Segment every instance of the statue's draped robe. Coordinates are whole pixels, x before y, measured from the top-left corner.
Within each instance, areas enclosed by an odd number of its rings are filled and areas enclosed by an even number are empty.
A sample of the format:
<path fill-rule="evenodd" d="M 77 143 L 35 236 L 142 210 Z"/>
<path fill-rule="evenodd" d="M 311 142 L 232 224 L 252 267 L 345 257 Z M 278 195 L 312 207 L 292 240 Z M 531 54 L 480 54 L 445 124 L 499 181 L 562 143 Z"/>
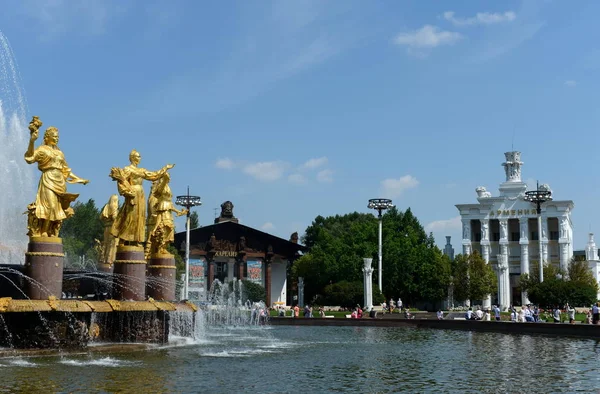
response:
<path fill-rule="evenodd" d="M 172 201 L 172 193 L 167 181 L 158 181 L 153 185 L 153 189 L 149 198 L 149 210 L 152 210 L 153 215 L 153 219 L 148 221 L 148 240 L 151 245 L 151 252 L 156 253 L 167 253 L 165 245 L 174 241 L 174 223 L 172 211 L 175 211 Z M 162 234 L 159 239 L 154 238 L 159 230 Z M 153 244 L 157 242 L 161 244 Z M 152 227 L 149 226 L 152 222 Z"/>
<path fill-rule="evenodd" d="M 111 233 L 115 237 L 125 241 L 141 243 L 145 241 L 146 211 L 146 205 L 144 189 L 142 184 L 144 180 L 154 181 L 162 175 L 162 171 L 153 172 L 137 167 L 133 165 L 129 165 L 123 169 L 128 184 L 118 182 L 119 193 L 125 197 L 125 201 L 120 209 L 116 219 L 113 224 Z"/>
<path fill-rule="evenodd" d="M 66 162 L 63 152 L 57 147 L 53 147 L 49 145 L 42 145 L 34 151 L 33 155 L 29 157 L 25 157 L 26 162 L 30 164 L 37 162 L 38 168 L 42 173 L 39 183 L 36 199 L 35 215 L 37 218 L 52 221 L 62 221 L 72 214 L 70 206 L 70 203 L 76 199 L 78 194 L 66 193 L 66 180 L 71 171 Z"/>
<path fill-rule="evenodd" d="M 163 227 L 163 231 L 167 238 L 162 241 L 174 242 L 174 226 L 173 213 L 174 207 L 172 201 L 172 193 L 168 184 L 163 185 L 165 186 L 160 187 L 157 193 L 158 199 L 155 209 L 157 217 L 156 228 Z"/>
<path fill-rule="evenodd" d="M 104 225 L 103 246 L 104 250 L 104 254 L 102 257 L 104 263 L 111 264 L 114 262 L 116 254 L 116 250 L 118 239 L 112 236 L 112 226 L 116 218 L 118 211 L 118 199 L 116 195 L 103 207 L 101 214 L 101 219 Z"/>

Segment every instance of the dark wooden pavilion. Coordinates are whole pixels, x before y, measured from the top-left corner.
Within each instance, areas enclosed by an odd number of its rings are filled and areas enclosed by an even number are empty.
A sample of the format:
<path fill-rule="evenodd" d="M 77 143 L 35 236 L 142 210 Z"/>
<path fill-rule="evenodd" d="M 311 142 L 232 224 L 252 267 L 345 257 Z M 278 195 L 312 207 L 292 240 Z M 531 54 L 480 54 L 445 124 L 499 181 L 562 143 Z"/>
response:
<path fill-rule="evenodd" d="M 267 305 L 278 304 L 292 305 L 292 294 L 289 274 L 291 266 L 306 248 L 298 243 L 298 233 L 293 233 L 289 240 L 284 239 L 251 227 L 243 225 L 233 215 L 233 205 L 229 200 L 221 204 L 221 214 L 212 225 L 197 228 L 190 230 L 190 274 L 189 283 L 191 298 L 204 299 L 215 279 L 225 282 L 234 279 L 247 279 L 265 286 Z M 185 249 L 186 231 L 175 234 L 175 243 L 183 254 Z"/>

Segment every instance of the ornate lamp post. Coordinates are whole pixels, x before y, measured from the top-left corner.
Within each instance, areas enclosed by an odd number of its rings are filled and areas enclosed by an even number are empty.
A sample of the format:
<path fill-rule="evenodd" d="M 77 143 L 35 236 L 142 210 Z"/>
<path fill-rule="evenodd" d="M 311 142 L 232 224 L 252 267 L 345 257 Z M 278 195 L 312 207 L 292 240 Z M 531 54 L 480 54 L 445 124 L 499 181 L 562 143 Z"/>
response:
<path fill-rule="evenodd" d="M 543 282 L 543 266 L 542 237 L 541 204 L 548 201 L 552 201 L 552 191 L 545 189 L 540 189 L 538 181 L 537 190 L 526 192 L 524 199 L 536 205 L 537 212 L 538 218 L 538 230 L 539 252 L 539 258 L 540 282 Z"/>
<path fill-rule="evenodd" d="M 189 187 L 188 185 L 187 195 L 177 196 L 176 199 L 176 204 L 183 207 L 187 208 L 186 223 L 186 239 L 185 262 L 185 270 L 184 295 L 184 299 L 188 299 L 189 293 L 188 285 L 189 277 L 189 267 L 190 245 L 190 221 L 191 207 L 198 206 L 202 205 L 200 196 L 191 196 L 189 193 Z"/>
<path fill-rule="evenodd" d="M 383 293 L 382 286 L 382 212 L 388 209 L 393 207 L 392 200 L 388 199 L 370 199 L 368 205 L 368 209 L 374 209 L 378 211 L 379 226 L 378 243 L 378 285 L 381 292 Z"/>

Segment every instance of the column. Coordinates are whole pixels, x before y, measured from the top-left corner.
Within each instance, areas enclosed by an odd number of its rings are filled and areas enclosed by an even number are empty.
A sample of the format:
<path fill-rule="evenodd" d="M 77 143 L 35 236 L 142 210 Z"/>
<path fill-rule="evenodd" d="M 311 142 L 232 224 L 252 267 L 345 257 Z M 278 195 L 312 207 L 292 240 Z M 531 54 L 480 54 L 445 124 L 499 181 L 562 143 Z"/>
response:
<path fill-rule="evenodd" d="M 207 257 L 208 280 L 207 287 L 206 285 L 206 289 L 207 295 L 212 286 L 213 282 L 215 278 L 215 267 L 214 262 Z"/>
<path fill-rule="evenodd" d="M 471 244 L 471 232 L 470 219 L 462 219 L 463 233 L 462 246 L 463 244 L 463 255 L 469 255 L 472 253 Z"/>
<path fill-rule="evenodd" d="M 508 252 L 508 219 L 499 219 L 500 233 L 500 238 L 499 242 L 500 246 L 500 253 L 498 256 L 498 272 L 499 276 L 498 280 L 499 284 L 499 294 L 498 296 L 501 309 L 504 310 L 510 305 L 510 286 Z"/>
<path fill-rule="evenodd" d="M 481 246 L 482 256 L 486 263 L 489 264 L 490 252 L 489 229 L 489 219 L 481 219 L 481 240 L 480 242 Z M 483 300 L 483 308 L 491 308 L 491 295 L 487 295 Z"/>
<path fill-rule="evenodd" d="M 265 268 L 265 282 L 266 302 L 265 302 L 267 307 L 271 306 L 271 261 L 266 261 L 264 262 Z"/>
<path fill-rule="evenodd" d="M 568 271 L 570 242 L 569 235 L 569 224 L 568 219 L 565 215 L 559 219 L 559 232 L 560 230 L 559 239 L 559 246 L 560 266 L 560 270 L 565 273 Z"/>
<path fill-rule="evenodd" d="M 372 298 L 372 275 L 373 269 L 371 266 L 372 262 L 372 258 L 364 258 L 363 261 L 364 265 L 362 271 L 363 269 L 364 289 L 364 297 L 363 308 L 368 311 L 373 307 Z"/>
<path fill-rule="evenodd" d="M 521 274 L 530 274 L 529 252 L 528 245 L 529 247 L 528 232 L 528 218 L 526 217 L 519 218 L 520 230 L 520 238 L 519 242 L 521 250 L 520 252 L 521 266 Z M 522 305 L 526 305 L 530 303 L 526 292 L 522 291 L 521 295 L 522 301 Z"/>
<path fill-rule="evenodd" d="M 233 259 L 229 259 L 227 263 L 228 270 L 227 273 L 227 281 L 233 281 L 234 279 L 234 270 L 235 262 Z"/>
<path fill-rule="evenodd" d="M 480 245 L 481 243 L 482 256 L 486 263 L 489 263 L 490 253 L 489 229 L 489 219 L 481 219 L 481 240 Z"/>
<path fill-rule="evenodd" d="M 237 266 L 236 264 L 237 269 L 235 273 L 235 275 L 239 281 L 244 279 L 244 273 L 246 262 L 246 256 L 244 255 L 242 256 L 238 255 L 237 262 Z"/>
<path fill-rule="evenodd" d="M 548 253 L 548 224 L 547 217 L 542 216 L 542 235 L 541 233 L 542 254 L 543 264 L 545 265 L 549 262 Z"/>

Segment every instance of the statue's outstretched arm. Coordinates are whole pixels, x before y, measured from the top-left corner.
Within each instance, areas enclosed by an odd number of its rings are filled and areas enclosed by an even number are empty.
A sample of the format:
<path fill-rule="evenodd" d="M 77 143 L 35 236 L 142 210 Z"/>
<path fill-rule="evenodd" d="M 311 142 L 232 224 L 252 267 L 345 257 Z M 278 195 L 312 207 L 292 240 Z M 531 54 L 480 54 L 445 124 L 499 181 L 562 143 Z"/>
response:
<path fill-rule="evenodd" d="M 142 170 L 143 172 L 142 177 L 147 180 L 151 181 L 155 181 L 162 177 L 163 174 L 167 171 L 174 167 L 174 165 L 173 164 L 169 164 L 157 171 L 149 171 L 144 169 Z"/>
<path fill-rule="evenodd" d="M 74 172 L 69 172 L 69 173 L 66 180 L 67 180 L 68 183 L 74 184 L 76 183 L 85 184 L 89 183 L 89 180 L 84 179 L 80 178 L 73 173 Z"/>

